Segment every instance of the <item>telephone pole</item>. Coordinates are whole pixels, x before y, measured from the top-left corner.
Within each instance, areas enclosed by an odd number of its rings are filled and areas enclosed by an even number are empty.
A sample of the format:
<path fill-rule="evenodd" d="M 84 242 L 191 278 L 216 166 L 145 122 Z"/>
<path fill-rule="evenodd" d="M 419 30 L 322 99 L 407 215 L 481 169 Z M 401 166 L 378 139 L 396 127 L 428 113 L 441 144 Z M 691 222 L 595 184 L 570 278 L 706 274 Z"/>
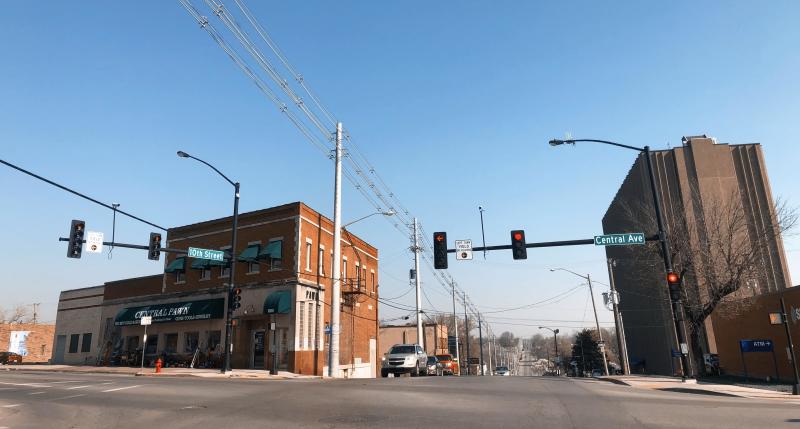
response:
<path fill-rule="evenodd" d="M 332 271 L 331 304 L 331 331 L 329 339 L 328 362 L 328 377 L 338 377 L 340 328 L 341 274 L 341 169 L 342 143 L 342 124 L 338 122 L 336 126 L 335 153 L 335 180 L 334 201 L 333 264 Z"/>
<path fill-rule="evenodd" d="M 616 334 L 618 346 L 620 363 L 622 368 L 623 374 L 628 375 L 630 374 L 630 370 L 626 344 L 626 340 L 618 305 L 618 296 L 616 291 L 613 270 L 616 265 L 616 261 L 610 257 L 608 260 L 608 268 L 611 292 L 611 298 L 614 317 Z"/>
<path fill-rule="evenodd" d="M 463 292 L 465 323 L 465 333 L 466 351 L 466 355 L 465 368 L 468 376 L 471 373 L 469 365 L 470 353 L 470 346 L 469 333 L 470 329 L 469 326 L 469 322 L 467 310 L 467 305 L 466 294 Z"/>
<path fill-rule="evenodd" d="M 416 302 L 417 336 L 417 343 L 425 350 L 424 337 L 424 332 L 422 319 L 421 300 L 422 300 L 420 275 L 419 264 L 419 256 L 420 248 L 418 242 L 417 217 L 413 219 L 413 245 L 415 269 Z"/>
<path fill-rule="evenodd" d="M 483 340 L 482 333 L 482 322 L 480 314 L 478 314 L 478 321 L 479 337 L 480 359 L 480 375 L 483 376 L 485 375 L 484 368 Z"/>
<path fill-rule="evenodd" d="M 455 282 L 451 280 L 452 293 L 453 313 L 453 323 L 455 342 L 455 358 L 456 362 L 460 365 L 459 345 L 458 324 L 458 319 L 456 311 L 456 295 Z M 459 373 L 460 376 L 460 370 Z"/>
<path fill-rule="evenodd" d="M 34 325 L 37 323 L 38 317 L 37 319 L 38 313 L 38 306 L 42 303 L 33 303 L 33 318 L 32 322 Z"/>

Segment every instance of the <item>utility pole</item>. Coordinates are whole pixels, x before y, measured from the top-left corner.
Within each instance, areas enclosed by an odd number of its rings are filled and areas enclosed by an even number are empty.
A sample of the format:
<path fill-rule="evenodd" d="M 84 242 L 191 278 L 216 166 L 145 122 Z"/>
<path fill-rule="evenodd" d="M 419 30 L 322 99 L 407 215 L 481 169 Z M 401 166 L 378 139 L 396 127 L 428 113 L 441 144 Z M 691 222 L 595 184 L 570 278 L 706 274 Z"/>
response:
<path fill-rule="evenodd" d="M 41 303 L 33 303 L 33 319 L 32 323 L 35 325 L 36 324 L 38 319 L 37 320 L 38 311 L 37 313 L 38 307 Z"/>
<path fill-rule="evenodd" d="M 607 377 L 609 375 L 608 366 L 606 357 L 605 346 L 603 339 L 602 332 L 600 329 L 593 291 L 592 283 L 589 274 L 587 274 L 587 279 L 590 290 L 590 294 L 594 311 L 595 320 L 599 338 L 604 368 L 604 373 Z"/>
<path fill-rule="evenodd" d="M 494 336 L 490 328 L 487 328 L 488 340 L 488 359 L 489 363 L 488 365 L 489 371 L 489 375 L 492 376 L 493 374 L 493 348 Z"/>
<path fill-rule="evenodd" d="M 621 317 L 618 306 L 618 296 L 615 287 L 615 282 L 613 270 L 616 265 L 616 261 L 610 257 L 608 260 L 608 267 L 611 295 L 612 306 L 614 315 L 616 335 L 617 339 L 620 363 L 624 375 L 630 375 L 630 369 L 627 351 L 625 333 L 622 326 Z"/>
<path fill-rule="evenodd" d="M 340 261 L 341 257 L 341 167 L 342 145 L 342 125 L 339 121 L 336 126 L 335 151 L 335 178 L 334 201 L 334 235 L 331 297 L 331 331 L 329 339 L 328 368 L 328 377 L 338 377 L 339 355 L 341 295 L 341 265 Z"/>
<path fill-rule="evenodd" d="M 457 361 L 460 369 L 459 341 L 458 328 L 458 319 L 456 311 L 456 295 L 455 282 L 451 280 L 452 293 L 453 313 L 453 322 L 455 341 L 456 363 Z M 460 376 L 460 370 L 459 373 Z"/>
<path fill-rule="evenodd" d="M 467 311 L 467 304 L 466 295 L 464 292 L 463 297 L 464 301 L 465 329 L 466 354 L 465 368 L 468 376 L 471 373 L 469 365 L 470 353 L 470 347 L 469 332 L 470 330 L 469 325 L 469 321 Z"/>
<path fill-rule="evenodd" d="M 483 376 L 485 375 L 484 368 L 484 359 L 483 348 L 482 325 L 482 320 L 480 314 L 478 314 L 478 321 L 479 337 L 480 359 L 480 375 Z"/>
<path fill-rule="evenodd" d="M 417 330 L 417 343 L 425 350 L 424 332 L 422 319 L 421 300 L 422 300 L 420 275 L 419 264 L 419 256 L 420 248 L 418 242 L 417 218 L 413 219 L 413 245 L 415 269 L 416 302 Z"/>
<path fill-rule="evenodd" d="M 798 375 L 798 370 L 795 353 L 788 321 L 788 315 L 786 311 L 784 299 L 782 296 L 780 300 L 781 306 L 781 311 L 782 319 L 785 329 L 792 368 L 793 370 L 794 382 L 792 386 L 793 395 L 797 395 L 800 394 L 800 375 Z"/>

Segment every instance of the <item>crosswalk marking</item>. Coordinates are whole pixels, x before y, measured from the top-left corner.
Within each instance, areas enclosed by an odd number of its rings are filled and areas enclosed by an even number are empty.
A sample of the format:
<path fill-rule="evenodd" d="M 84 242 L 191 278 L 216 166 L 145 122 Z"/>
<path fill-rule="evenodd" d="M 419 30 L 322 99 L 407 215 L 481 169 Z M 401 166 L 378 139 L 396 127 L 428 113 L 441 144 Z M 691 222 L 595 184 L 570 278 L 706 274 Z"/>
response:
<path fill-rule="evenodd" d="M 51 384 L 60 384 L 73 383 L 77 383 L 81 381 L 76 380 L 72 380 L 70 381 L 50 381 L 46 383 Z"/>
<path fill-rule="evenodd" d="M 0 384 L 4 385 L 19 386 L 30 387 L 49 388 L 54 386 L 47 385 L 42 383 L 14 383 L 0 382 Z"/>
<path fill-rule="evenodd" d="M 27 394 L 30 395 L 35 395 L 47 393 L 43 391 L 40 392 L 34 392 Z"/>
<path fill-rule="evenodd" d="M 76 394 L 78 395 L 74 395 L 58 398 L 53 399 L 54 401 L 57 400 L 62 400 L 74 398 L 79 397 L 86 396 L 86 394 Z"/>
<path fill-rule="evenodd" d="M 0 406 L 0 407 L 7 408 L 11 408 L 20 406 L 23 404 L 8 404 L 10 405 L 6 405 Z"/>
<path fill-rule="evenodd" d="M 142 386 L 140 385 L 132 385 L 134 386 L 129 386 L 111 389 L 105 390 L 101 392 L 103 393 L 112 392 L 117 391 L 134 388 Z"/>
<path fill-rule="evenodd" d="M 67 388 L 64 390 L 69 390 L 80 389 L 84 388 L 91 387 L 91 385 L 83 385 L 81 386 L 76 386 Z"/>

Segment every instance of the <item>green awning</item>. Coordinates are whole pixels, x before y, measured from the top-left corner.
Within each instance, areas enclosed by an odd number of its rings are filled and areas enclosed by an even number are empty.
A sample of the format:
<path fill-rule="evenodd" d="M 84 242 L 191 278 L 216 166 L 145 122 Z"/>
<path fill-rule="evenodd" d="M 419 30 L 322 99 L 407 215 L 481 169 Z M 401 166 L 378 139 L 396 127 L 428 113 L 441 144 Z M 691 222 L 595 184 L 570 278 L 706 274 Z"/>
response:
<path fill-rule="evenodd" d="M 270 294 L 265 301 L 264 308 L 264 314 L 288 314 L 291 310 L 291 291 L 285 290 L 283 291 L 277 291 Z"/>
<path fill-rule="evenodd" d="M 224 317 L 225 302 L 224 298 L 211 299 L 160 304 L 153 304 L 145 306 L 124 308 L 119 311 L 115 319 L 115 326 L 121 326 L 140 325 L 141 317 L 146 316 L 152 317 L 151 323 L 180 322 L 200 320 L 221 319 Z"/>
<path fill-rule="evenodd" d="M 185 262 L 186 258 L 184 257 L 178 257 L 172 262 L 171 262 L 165 270 L 166 273 L 171 273 L 181 271 L 185 271 Z"/>
<path fill-rule="evenodd" d="M 201 270 L 209 269 L 210 267 L 210 263 L 209 265 L 210 260 L 200 259 L 196 259 L 192 261 L 191 267 L 192 269 Z"/>
<path fill-rule="evenodd" d="M 271 242 L 267 245 L 263 247 L 258 255 L 258 259 L 265 259 L 269 258 L 276 259 L 282 259 L 282 240 L 278 240 Z"/>
<path fill-rule="evenodd" d="M 251 262 L 255 260 L 259 255 L 259 251 L 261 246 L 257 244 L 249 245 L 238 257 L 238 262 Z"/>

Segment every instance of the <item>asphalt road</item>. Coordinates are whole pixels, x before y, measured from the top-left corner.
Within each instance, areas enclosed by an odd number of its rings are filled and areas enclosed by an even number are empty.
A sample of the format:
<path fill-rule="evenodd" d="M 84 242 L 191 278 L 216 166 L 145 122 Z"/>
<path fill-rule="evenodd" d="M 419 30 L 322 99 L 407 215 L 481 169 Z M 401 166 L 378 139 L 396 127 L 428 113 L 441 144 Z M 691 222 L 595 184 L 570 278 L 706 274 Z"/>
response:
<path fill-rule="evenodd" d="M 254 427 L 263 428 L 473 428 L 713 428 L 800 427 L 800 409 L 795 405 L 737 398 L 642 390 L 595 380 L 537 377 L 444 377 L 353 380 L 274 380 L 266 381 L 183 378 L 163 378 L 53 373 L 0 373 L 0 429 L 43 428 L 134 428 L 138 429 L 187 428 L 193 429 Z"/>

